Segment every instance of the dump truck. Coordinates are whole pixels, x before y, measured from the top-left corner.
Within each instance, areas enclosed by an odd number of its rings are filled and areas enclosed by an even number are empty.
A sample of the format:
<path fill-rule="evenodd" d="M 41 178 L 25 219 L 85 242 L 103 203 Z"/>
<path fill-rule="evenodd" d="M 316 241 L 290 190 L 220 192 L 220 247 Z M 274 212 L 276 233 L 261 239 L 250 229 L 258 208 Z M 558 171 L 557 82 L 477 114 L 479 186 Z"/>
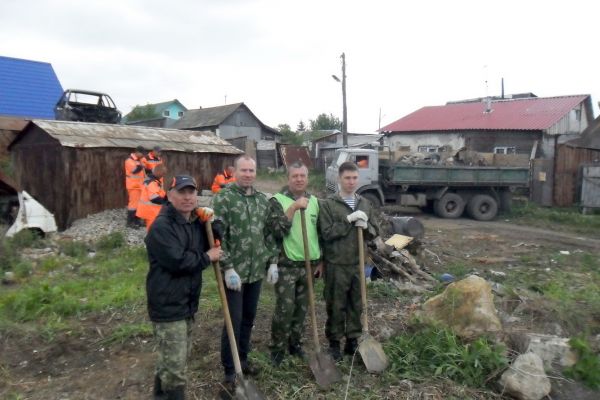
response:
<path fill-rule="evenodd" d="M 457 218 L 462 216 L 465 211 L 473 219 L 485 221 L 495 218 L 499 211 L 509 211 L 512 200 L 512 194 L 517 188 L 528 187 L 530 178 L 529 168 L 520 167 L 442 165 L 407 165 L 393 161 L 390 152 L 372 149 L 344 148 L 336 151 L 332 162 L 326 172 L 327 191 L 334 192 L 338 190 L 337 182 L 338 168 L 345 161 L 355 162 L 359 167 L 359 187 L 357 192 L 371 201 L 376 207 L 387 204 L 394 204 L 402 206 L 414 206 L 433 209 L 436 215 L 443 218 Z"/>

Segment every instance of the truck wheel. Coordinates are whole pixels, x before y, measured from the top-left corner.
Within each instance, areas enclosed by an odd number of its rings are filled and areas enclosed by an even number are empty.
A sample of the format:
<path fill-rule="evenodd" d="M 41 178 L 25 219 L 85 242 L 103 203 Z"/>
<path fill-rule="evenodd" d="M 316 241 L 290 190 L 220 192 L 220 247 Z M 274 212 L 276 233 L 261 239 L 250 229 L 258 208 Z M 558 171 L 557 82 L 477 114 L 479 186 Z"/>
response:
<path fill-rule="evenodd" d="M 372 205 L 377 208 L 381 206 L 381 202 L 378 196 L 373 193 L 369 192 L 368 192 L 360 194 L 360 195 L 371 202 Z"/>
<path fill-rule="evenodd" d="M 498 205 L 496 201 L 492 196 L 483 194 L 479 194 L 474 196 L 469 202 L 467 206 L 467 212 L 473 219 L 481 221 L 488 221 L 493 219 L 497 215 L 498 209 Z"/>
<path fill-rule="evenodd" d="M 442 218 L 459 218 L 463 213 L 465 207 L 465 203 L 462 197 L 455 193 L 446 193 L 439 199 L 434 201 L 434 210 L 435 214 Z"/>

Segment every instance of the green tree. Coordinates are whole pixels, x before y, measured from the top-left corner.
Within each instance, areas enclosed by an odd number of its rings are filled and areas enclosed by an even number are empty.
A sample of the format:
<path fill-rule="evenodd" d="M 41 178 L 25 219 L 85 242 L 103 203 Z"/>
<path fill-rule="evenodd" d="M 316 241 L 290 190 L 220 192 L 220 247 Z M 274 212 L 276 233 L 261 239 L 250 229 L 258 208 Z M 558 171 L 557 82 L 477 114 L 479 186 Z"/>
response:
<path fill-rule="evenodd" d="M 311 131 L 327 130 L 331 130 L 336 129 L 341 130 L 342 124 L 340 120 L 332 114 L 328 115 L 324 113 L 318 115 L 316 119 L 309 122 Z"/>
<path fill-rule="evenodd" d="M 300 120 L 297 126 L 297 132 L 304 132 L 306 129 L 306 127 L 303 121 L 301 120 Z"/>
<path fill-rule="evenodd" d="M 160 117 L 160 113 L 157 112 L 153 104 L 147 104 L 143 106 L 139 105 L 135 106 L 130 113 L 126 115 L 127 121 L 136 121 L 147 120 L 156 118 Z"/>
<path fill-rule="evenodd" d="M 292 131 L 288 124 L 279 124 L 277 128 L 282 135 L 282 143 L 287 144 L 302 145 L 303 139 L 302 135 L 296 132 Z"/>

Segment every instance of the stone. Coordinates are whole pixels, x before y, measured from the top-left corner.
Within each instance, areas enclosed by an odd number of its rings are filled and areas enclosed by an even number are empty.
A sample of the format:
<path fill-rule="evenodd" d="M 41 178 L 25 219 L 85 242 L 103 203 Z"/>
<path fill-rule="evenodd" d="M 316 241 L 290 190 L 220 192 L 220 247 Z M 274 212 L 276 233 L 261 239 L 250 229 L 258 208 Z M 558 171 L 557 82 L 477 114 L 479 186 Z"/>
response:
<path fill-rule="evenodd" d="M 534 353 L 542 359 L 545 370 L 561 370 L 566 367 L 569 367 L 575 364 L 577 360 L 577 356 L 570 347 L 568 338 L 563 338 L 553 335 L 549 335 L 533 333 L 528 333 L 527 335 L 529 342 L 526 350 Z M 558 366 L 562 368 L 555 368 Z"/>
<path fill-rule="evenodd" d="M 499 381 L 500 388 L 503 394 L 508 394 L 520 400 L 540 400 L 549 394 L 551 390 L 551 383 L 544 370 L 542 359 L 534 353 L 528 352 L 517 357 L 509 368 L 502 375 Z"/>
<path fill-rule="evenodd" d="M 6 271 L 4 274 L 2 281 L 2 283 L 7 284 L 12 284 L 16 282 L 16 278 L 14 272 L 10 271 Z"/>
<path fill-rule="evenodd" d="M 425 319 L 444 324 L 451 329 L 460 337 L 468 339 L 491 333 L 497 333 L 502 330 L 502 326 L 495 309 L 490 284 L 484 279 L 475 275 L 471 275 L 466 278 L 448 285 L 444 292 L 432 298 L 425 302 L 419 315 Z"/>

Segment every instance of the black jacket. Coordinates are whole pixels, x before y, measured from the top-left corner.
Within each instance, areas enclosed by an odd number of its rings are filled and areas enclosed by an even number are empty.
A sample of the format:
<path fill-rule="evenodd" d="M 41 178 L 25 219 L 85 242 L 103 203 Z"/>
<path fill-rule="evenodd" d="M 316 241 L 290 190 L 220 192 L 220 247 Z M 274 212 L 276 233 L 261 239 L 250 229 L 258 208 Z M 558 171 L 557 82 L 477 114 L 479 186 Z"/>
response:
<path fill-rule="evenodd" d="M 206 252 L 209 248 L 204 226 L 192 211 L 192 221 L 188 222 L 169 202 L 161 209 L 160 213 L 152 225 L 145 240 L 150 266 L 146 281 L 147 302 L 150 319 L 155 322 L 171 322 L 193 317 L 197 311 L 202 282 L 202 270 L 211 264 Z"/>

